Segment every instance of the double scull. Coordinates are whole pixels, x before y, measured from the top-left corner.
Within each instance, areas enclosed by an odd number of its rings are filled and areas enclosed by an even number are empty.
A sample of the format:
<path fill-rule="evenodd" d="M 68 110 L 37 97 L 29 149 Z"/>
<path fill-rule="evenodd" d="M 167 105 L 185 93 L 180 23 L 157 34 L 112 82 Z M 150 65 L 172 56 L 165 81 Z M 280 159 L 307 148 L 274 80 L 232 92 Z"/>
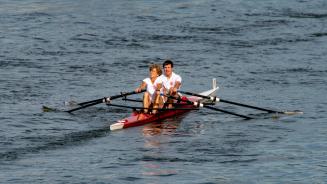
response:
<path fill-rule="evenodd" d="M 190 102 L 199 103 L 197 102 L 207 100 L 200 97 L 194 96 L 183 96 L 182 95 L 181 100 L 178 104 L 175 104 L 177 108 L 168 109 L 164 109 L 160 110 L 155 114 L 151 114 L 139 112 L 140 111 L 133 111 L 131 115 L 129 117 L 119 120 L 110 126 L 110 130 L 117 130 L 132 127 L 139 126 L 150 123 L 155 122 L 161 121 L 165 119 L 181 115 L 198 108 L 196 105 L 190 103 L 186 103 L 189 101 Z M 212 89 L 200 93 L 200 95 L 207 96 L 215 96 L 216 92 L 219 88 L 214 85 Z"/>

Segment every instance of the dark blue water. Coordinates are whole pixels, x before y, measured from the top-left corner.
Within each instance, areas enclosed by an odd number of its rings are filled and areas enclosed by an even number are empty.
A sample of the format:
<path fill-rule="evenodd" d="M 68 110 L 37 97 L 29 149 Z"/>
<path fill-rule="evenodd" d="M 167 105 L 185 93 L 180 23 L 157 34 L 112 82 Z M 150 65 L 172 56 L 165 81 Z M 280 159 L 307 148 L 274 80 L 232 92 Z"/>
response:
<path fill-rule="evenodd" d="M 277 0 L 257 1 L 226 0 L 152 1 L 99 1 L 70 0 L 40 1 L 29 0 L 21 1 L 1 0 L 0 6 L 0 183 L 296 183 L 325 183 L 327 179 L 327 117 L 326 113 L 327 69 L 327 2 L 323 0 L 299 0 L 285 1 Z M 122 91 L 132 91 L 147 74 L 147 67 L 151 62 L 162 63 L 167 57 L 175 61 L 175 71 L 183 77 L 183 90 L 200 92 L 211 88 L 211 78 L 217 78 L 220 89 L 218 93 L 221 98 L 279 110 L 302 110 L 304 115 L 259 118 L 247 121 L 240 118 L 206 109 L 190 113 L 183 117 L 145 126 L 110 132 L 107 127 L 117 120 L 129 116 L 129 109 L 108 108 L 103 104 L 70 114 L 58 112 L 42 112 L 42 105 L 64 108 L 64 102 L 74 100 L 80 102 L 118 94 Z M 218 107 L 238 113 L 256 115 L 260 112 L 220 103 Z"/>

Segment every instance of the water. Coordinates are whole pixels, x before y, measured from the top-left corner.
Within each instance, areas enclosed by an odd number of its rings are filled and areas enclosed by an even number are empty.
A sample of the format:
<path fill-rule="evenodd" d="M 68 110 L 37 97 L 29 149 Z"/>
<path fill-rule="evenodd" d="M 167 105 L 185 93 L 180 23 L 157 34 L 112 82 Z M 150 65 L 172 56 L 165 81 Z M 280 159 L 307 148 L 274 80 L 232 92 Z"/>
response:
<path fill-rule="evenodd" d="M 1 0 L 0 5 L 0 103 L 0 183 L 295 183 L 325 183 L 327 179 L 326 115 L 327 67 L 326 60 L 327 26 L 327 2 L 322 0 L 266 1 L 214 0 L 174 1 L 83 1 L 60 0 L 52 1 L 13 1 Z M 219 96 L 225 99 L 281 110 L 302 110 L 305 114 L 278 118 L 262 118 L 246 121 L 239 118 L 205 109 L 198 112 L 192 112 L 183 117 L 159 123 L 113 132 L 108 131 L 108 125 L 128 115 L 130 110 L 111 108 L 100 105 L 70 114 L 57 112 L 45 113 L 41 110 L 42 105 L 54 107 L 63 107 L 65 101 L 73 100 L 81 102 L 133 90 L 147 74 L 147 67 L 151 62 L 162 63 L 165 58 L 171 58 L 175 63 L 175 71 L 183 77 L 183 90 L 199 92 L 211 88 L 211 78 L 217 78 L 220 87 Z M 260 112 L 220 103 L 221 108 L 243 114 L 255 114 Z"/>

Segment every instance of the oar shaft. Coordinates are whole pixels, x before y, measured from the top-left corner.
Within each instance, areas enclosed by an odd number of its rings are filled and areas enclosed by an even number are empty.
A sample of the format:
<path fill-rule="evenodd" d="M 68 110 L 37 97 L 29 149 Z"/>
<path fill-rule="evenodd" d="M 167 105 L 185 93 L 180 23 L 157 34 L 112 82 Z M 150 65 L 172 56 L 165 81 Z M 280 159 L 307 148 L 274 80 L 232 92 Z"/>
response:
<path fill-rule="evenodd" d="M 100 100 L 102 101 L 95 101 L 92 103 L 87 104 L 83 106 L 78 107 L 67 111 L 65 111 L 69 113 L 85 108 L 91 106 L 96 105 L 100 103 L 102 103 L 103 99 Z"/>
<path fill-rule="evenodd" d="M 179 108 L 173 107 L 175 108 L 148 108 L 144 107 L 130 106 L 115 104 L 107 104 L 107 106 L 119 107 L 123 108 L 138 109 L 145 109 L 152 110 L 165 111 L 180 110 L 199 110 L 199 108 Z"/>
<path fill-rule="evenodd" d="M 82 106 L 84 105 L 96 102 L 99 100 L 100 100 L 104 99 L 102 98 L 98 99 L 85 102 L 80 103 L 76 104 Z"/>
<path fill-rule="evenodd" d="M 109 101 L 115 99 L 130 95 L 139 93 L 140 92 L 130 91 L 132 92 L 122 93 L 120 95 L 116 95 L 114 96 L 101 98 L 94 100 L 86 102 L 81 103 L 78 105 L 82 104 L 81 106 L 67 111 L 65 111 L 70 113 L 78 110 L 81 109 L 91 106 L 96 105 L 103 102 L 111 102 Z M 144 90 L 140 91 L 142 92 L 146 91 Z"/>
<path fill-rule="evenodd" d="M 222 99 L 219 99 L 220 102 L 228 103 L 231 104 L 245 107 L 259 110 L 264 111 L 266 111 L 272 113 L 282 113 L 284 112 L 278 111 L 277 111 L 269 109 L 258 107 L 254 106 L 241 103 L 231 101 Z"/>
<path fill-rule="evenodd" d="M 197 102 L 193 102 L 189 100 L 178 98 L 172 96 L 168 96 L 166 97 L 171 98 L 173 99 L 182 101 L 188 103 L 188 104 L 192 104 L 198 106 L 204 106 L 202 107 L 207 108 L 213 110 L 222 112 L 233 115 L 247 119 L 254 119 L 248 116 L 243 115 L 228 111 L 224 110 L 214 107 L 202 104 Z"/>
<path fill-rule="evenodd" d="M 120 95 L 111 96 L 110 99 L 111 100 L 112 100 L 123 97 L 128 96 L 134 94 L 145 92 L 145 90 L 143 90 L 139 92 L 132 91 L 132 92 L 121 93 Z"/>
<path fill-rule="evenodd" d="M 178 91 L 185 94 L 199 97 L 212 100 L 215 101 L 219 101 L 225 103 L 227 103 L 240 106 L 250 108 L 259 110 L 268 112 L 273 113 L 285 113 L 281 111 L 277 111 L 273 110 L 260 107 L 250 105 L 236 102 L 231 101 L 218 98 L 214 97 L 206 96 L 194 93 L 183 91 Z"/>
<path fill-rule="evenodd" d="M 137 94 L 138 92 L 133 91 L 131 92 L 123 93 L 123 92 L 119 95 L 117 95 L 109 97 L 110 99 L 111 100 L 126 96 L 134 94 Z M 103 99 L 104 98 L 100 98 L 98 99 L 85 102 L 79 103 L 77 104 L 83 106 L 87 104 L 92 103 L 92 104 L 96 102 L 100 102 L 101 103 Z M 140 93 L 144 92 L 146 90 L 142 90 Z"/>
<path fill-rule="evenodd" d="M 213 110 L 222 112 L 233 115 L 247 119 L 254 119 L 251 117 L 243 115 L 228 111 L 214 107 L 210 106 L 203 106 L 206 108 Z"/>

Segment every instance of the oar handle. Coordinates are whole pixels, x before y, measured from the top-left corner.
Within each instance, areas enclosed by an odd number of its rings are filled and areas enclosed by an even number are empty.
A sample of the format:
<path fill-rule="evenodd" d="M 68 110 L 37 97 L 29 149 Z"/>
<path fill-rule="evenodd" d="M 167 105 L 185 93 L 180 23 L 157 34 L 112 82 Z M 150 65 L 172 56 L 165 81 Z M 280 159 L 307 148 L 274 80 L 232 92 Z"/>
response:
<path fill-rule="evenodd" d="M 191 105 L 193 105 L 197 107 L 203 107 L 204 105 L 205 104 L 195 101 L 195 102 L 185 99 L 182 98 L 178 96 L 179 97 L 175 97 L 170 95 L 166 95 L 162 93 L 159 95 L 169 98 L 174 99 L 178 101 L 182 101 L 187 103 Z"/>

